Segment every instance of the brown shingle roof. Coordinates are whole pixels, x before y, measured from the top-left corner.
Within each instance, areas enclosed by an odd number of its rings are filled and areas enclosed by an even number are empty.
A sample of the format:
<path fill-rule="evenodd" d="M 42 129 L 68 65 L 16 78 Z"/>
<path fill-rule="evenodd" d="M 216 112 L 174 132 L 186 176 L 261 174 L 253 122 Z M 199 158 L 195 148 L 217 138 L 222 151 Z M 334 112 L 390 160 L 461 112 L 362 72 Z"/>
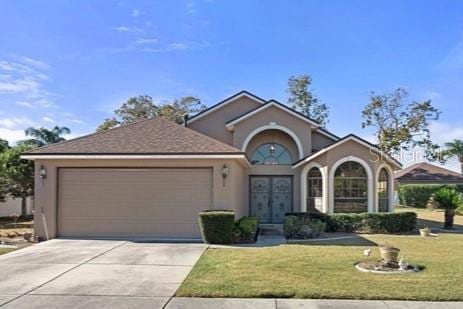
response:
<path fill-rule="evenodd" d="M 403 182 L 415 182 L 463 182 L 463 175 L 457 172 L 452 171 L 435 165 L 424 162 L 421 162 L 410 166 L 402 170 L 395 173 L 395 177 L 396 181 Z"/>
<path fill-rule="evenodd" d="M 141 121 L 102 132 L 92 134 L 55 144 L 35 149 L 26 154 L 129 154 L 223 154 L 242 153 L 239 149 L 233 147 L 185 127 L 161 118 L 156 118 Z"/>

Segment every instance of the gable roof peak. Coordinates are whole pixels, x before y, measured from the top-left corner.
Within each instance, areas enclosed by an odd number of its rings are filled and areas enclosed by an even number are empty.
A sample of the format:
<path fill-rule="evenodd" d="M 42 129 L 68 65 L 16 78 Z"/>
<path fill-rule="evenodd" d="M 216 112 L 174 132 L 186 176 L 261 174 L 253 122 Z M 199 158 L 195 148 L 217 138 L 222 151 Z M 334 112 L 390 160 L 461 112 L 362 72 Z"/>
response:
<path fill-rule="evenodd" d="M 246 90 L 242 90 L 238 92 L 219 102 L 194 115 L 189 118 L 188 121 L 189 123 L 193 122 L 214 111 L 219 108 L 224 106 L 229 103 L 234 101 L 242 97 L 247 97 L 261 104 L 265 104 L 267 101 L 250 92 Z"/>
<path fill-rule="evenodd" d="M 321 125 L 315 120 L 297 111 L 278 101 L 274 99 L 272 99 L 257 107 L 241 115 L 230 120 L 226 124 L 227 129 L 232 129 L 235 124 L 240 122 L 245 119 L 270 107 L 274 106 L 283 110 L 284 111 L 289 113 L 304 121 L 309 123 L 317 128 Z"/>

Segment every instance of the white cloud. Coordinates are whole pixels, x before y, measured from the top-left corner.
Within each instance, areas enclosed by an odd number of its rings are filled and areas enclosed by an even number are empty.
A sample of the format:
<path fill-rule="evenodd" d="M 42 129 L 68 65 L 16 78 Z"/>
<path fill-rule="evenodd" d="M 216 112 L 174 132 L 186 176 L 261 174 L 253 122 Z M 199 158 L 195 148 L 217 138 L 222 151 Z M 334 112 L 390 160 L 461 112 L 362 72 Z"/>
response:
<path fill-rule="evenodd" d="M 430 129 L 432 140 L 440 145 L 442 145 L 447 142 L 453 141 L 455 139 L 463 139 L 463 126 L 458 126 L 443 122 L 432 122 L 430 125 Z"/>
<path fill-rule="evenodd" d="M 195 4 L 191 1 L 186 4 L 187 14 L 193 14 L 197 13 L 197 11 L 195 7 Z"/>
<path fill-rule="evenodd" d="M 14 143 L 20 140 L 26 139 L 26 134 L 25 136 L 24 130 L 16 129 L 0 128 L 0 138 L 7 140 L 10 143 Z"/>
<path fill-rule="evenodd" d="M 32 103 L 24 101 L 18 101 L 14 103 L 16 104 L 16 105 L 25 107 L 29 108 L 33 108 L 35 107 Z"/>
<path fill-rule="evenodd" d="M 54 123 L 57 122 L 53 119 L 49 117 L 45 117 L 47 116 L 43 117 L 42 116 L 42 121 L 50 123 Z"/>
<path fill-rule="evenodd" d="M 0 60 L 0 95 L 5 95 L 10 101 L 14 101 L 16 105 L 31 108 L 35 106 L 46 108 L 55 107 L 56 105 L 52 99 L 55 95 L 46 89 L 46 81 L 50 79 L 43 71 L 44 69 L 48 69 L 49 65 L 43 62 L 27 57 L 19 57 L 22 62 L 14 61 Z"/>
<path fill-rule="evenodd" d="M 443 96 L 440 92 L 429 90 L 430 91 L 425 91 L 424 95 L 424 99 L 427 100 L 431 100 L 433 101 L 440 100 Z"/>
<path fill-rule="evenodd" d="M 121 25 L 122 26 L 117 26 L 110 28 L 113 30 L 120 33 L 131 33 L 129 32 L 143 33 L 144 31 L 143 29 L 136 27 L 131 26 L 127 26 Z"/>
<path fill-rule="evenodd" d="M 22 57 L 19 59 L 21 59 L 23 63 L 30 65 L 36 68 L 44 70 L 49 69 L 50 65 L 42 61 L 28 57 Z"/>
<path fill-rule="evenodd" d="M 445 57 L 441 64 L 441 66 L 445 69 L 453 71 L 461 69 L 463 69 L 463 37 L 458 44 L 450 50 L 448 54 Z"/>
<path fill-rule="evenodd" d="M 158 39 L 154 38 L 143 38 L 139 39 L 133 42 L 132 43 L 136 45 L 149 44 L 157 43 L 158 41 Z"/>
<path fill-rule="evenodd" d="M 145 14 L 146 13 L 137 9 L 133 9 L 135 10 L 132 10 L 131 15 L 132 17 L 136 17 L 135 18 Z"/>
<path fill-rule="evenodd" d="M 79 119 L 73 118 L 75 119 L 68 119 L 68 121 L 76 124 L 85 124 L 85 121 Z"/>
<path fill-rule="evenodd" d="M 111 29 L 118 32 L 129 32 L 130 30 L 130 28 L 125 26 L 119 26 L 115 27 L 112 27 Z"/>
<path fill-rule="evenodd" d="M 445 149 L 444 143 L 452 141 L 455 139 L 463 139 L 463 127 L 449 124 L 444 122 L 432 122 L 430 125 L 431 139 L 436 143 L 441 146 Z M 425 156 L 424 150 L 420 148 L 416 148 L 409 151 L 403 153 L 400 157 L 404 167 L 417 163 L 426 161 Z M 437 162 L 431 162 L 431 163 L 442 166 L 442 167 L 459 172 L 461 171 L 459 162 L 456 157 L 451 157 L 444 164 L 440 164 Z"/>
<path fill-rule="evenodd" d="M 0 127 L 11 129 L 19 126 L 20 127 L 31 126 L 36 124 L 36 123 L 29 119 L 25 117 L 11 117 L 7 118 L 4 118 L 0 119 Z"/>
<path fill-rule="evenodd" d="M 208 42 L 186 41 L 184 42 L 177 42 L 169 43 L 163 46 L 155 47 L 141 47 L 136 50 L 143 52 L 157 53 L 161 53 L 175 51 L 198 50 L 199 50 L 213 46 Z"/>
<path fill-rule="evenodd" d="M 9 94 L 24 93 L 28 92 L 33 93 L 37 92 L 40 86 L 38 82 L 34 78 L 29 76 L 24 77 L 15 79 L 16 78 L 11 78 L 8 80 L 3 80 L 0 84 L 0 94 Z"/>

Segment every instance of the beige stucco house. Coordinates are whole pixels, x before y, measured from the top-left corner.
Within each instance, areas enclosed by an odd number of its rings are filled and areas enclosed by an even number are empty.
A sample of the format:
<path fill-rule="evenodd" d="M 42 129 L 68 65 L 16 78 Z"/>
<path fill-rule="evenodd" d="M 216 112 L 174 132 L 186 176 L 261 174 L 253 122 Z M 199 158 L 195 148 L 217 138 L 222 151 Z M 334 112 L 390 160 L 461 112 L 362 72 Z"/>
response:
<path fill-rule="evenodd" d="M 197 212 L 207 209 L 233 209 L 237 216 L 259 216 L 262 224 L 280 224 L 287 212 L 364 212 L 393 211 L 393 172 L 401 168 L 400 163 L 384 155 L 377 147 L 354 135 L 341 138 L 325 130 L 315 121 L 274 100 L 266 101 L 246 91 L 242 91 L 190 118 L 181 126 L 163 119 L 144 120 L 101 133 L 97 133 L 34 150 L 22 156 L 35 161 L 36 171 L 35 207 L 36 211 L 36 233 L 43 238 L 64 237 L 149 237 L 194 238 L 199 236 Z"/>

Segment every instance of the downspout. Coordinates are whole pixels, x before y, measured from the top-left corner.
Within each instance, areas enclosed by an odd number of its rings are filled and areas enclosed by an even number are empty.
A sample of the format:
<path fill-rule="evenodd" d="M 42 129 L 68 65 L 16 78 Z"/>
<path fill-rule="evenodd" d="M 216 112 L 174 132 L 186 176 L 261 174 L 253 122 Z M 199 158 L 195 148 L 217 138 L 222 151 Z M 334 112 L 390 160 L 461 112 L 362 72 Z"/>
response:
<path fill-rule="evenodd" d="M 41 207 L 41 213 L 42 223 L 44 227 L 45 232 L 46 240 L 49 240 L 49 236 L 48 229 L 46 222 L 46 218 L 45 216 L 43 207 Z"/>

